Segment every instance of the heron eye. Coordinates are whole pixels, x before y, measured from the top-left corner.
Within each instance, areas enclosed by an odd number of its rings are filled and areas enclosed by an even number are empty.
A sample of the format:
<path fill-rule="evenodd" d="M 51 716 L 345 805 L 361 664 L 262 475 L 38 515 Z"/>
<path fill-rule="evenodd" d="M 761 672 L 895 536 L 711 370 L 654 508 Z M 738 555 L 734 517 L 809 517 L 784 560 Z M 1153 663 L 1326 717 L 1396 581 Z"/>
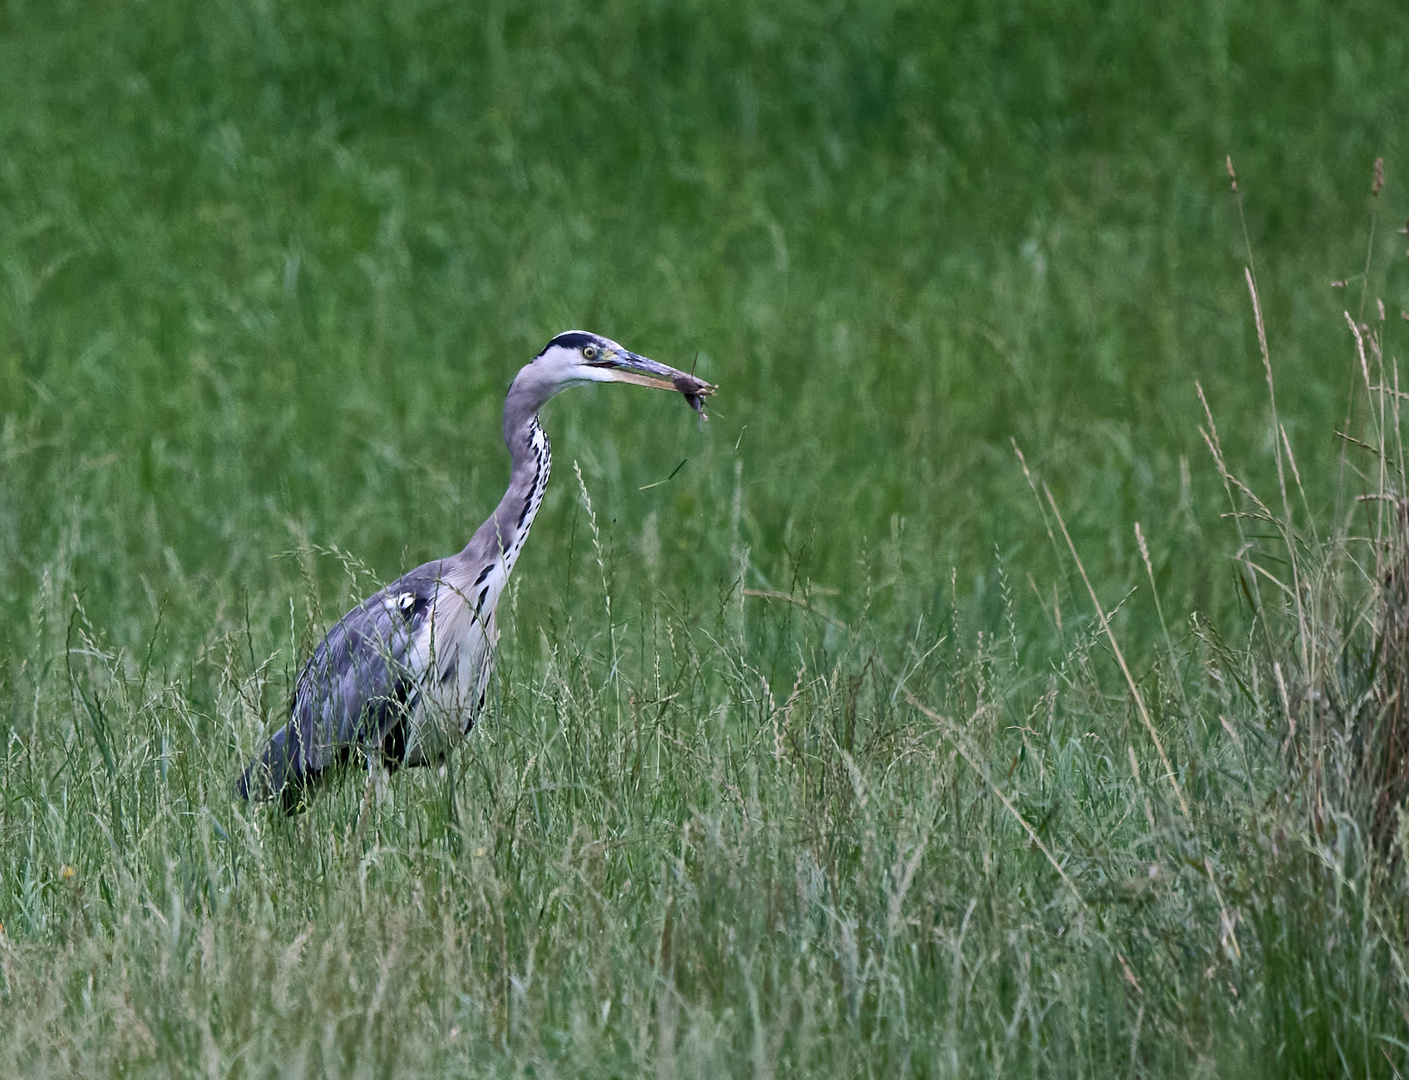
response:
<path fill-rule="evenodd" d="M 583 346 L 582 353 L 585 359 L 589 361 L 596 359 L 598 352 L 597 346 L 592 345 Z"/>

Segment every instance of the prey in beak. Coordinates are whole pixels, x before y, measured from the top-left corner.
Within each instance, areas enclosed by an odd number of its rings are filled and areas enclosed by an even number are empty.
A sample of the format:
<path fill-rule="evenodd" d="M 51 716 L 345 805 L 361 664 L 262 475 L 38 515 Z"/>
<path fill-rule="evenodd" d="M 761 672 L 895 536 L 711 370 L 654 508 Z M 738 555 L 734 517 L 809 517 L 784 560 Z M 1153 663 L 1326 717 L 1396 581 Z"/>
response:
<path fill-rule="evenodd" d="M 704 419 L 708 419 L 703 408 L 703 399 L 716 393 L 717 387 L 693 375 L 625 350 L 603 350 L 587 364 L 607 374 L 605 381 L 626 382 L 658 389 L 671 390 L 681 393 L 692 408 Z"/>

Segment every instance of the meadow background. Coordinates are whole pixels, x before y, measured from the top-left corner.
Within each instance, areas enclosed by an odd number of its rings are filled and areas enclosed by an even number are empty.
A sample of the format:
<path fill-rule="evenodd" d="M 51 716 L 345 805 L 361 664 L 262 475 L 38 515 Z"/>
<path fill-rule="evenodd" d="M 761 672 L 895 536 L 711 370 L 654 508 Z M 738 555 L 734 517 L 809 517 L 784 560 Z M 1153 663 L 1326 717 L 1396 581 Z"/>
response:
<path fill-rule="evenodd" d="M 1396 361 L 1405 343 L 1409 14 L 1391 3 L 1097 3 L 371 2 L 9 2 L 0 11 L 0 1074 L 11 1076 L 1401 1075 L 1409 1070 L 1403 673 L 1408 650 Z M 546 410 L 558 469 L 510 593 L 491 712 L 446 769 L 371 784 L 356 770 L 293 820 L 235 802 L 233 778 L 284 712 L 296 667 L 334 618 L 378 583 L 459 546 L 497 500 L 507 473 L 498 420 L 508 379 L 553 333 L 588 327 L 721 386 L 703 430 L 680 399 L 624 387 L 573 391 Z M 1256 271 L 1275 405 L 1244 267 Z"/>

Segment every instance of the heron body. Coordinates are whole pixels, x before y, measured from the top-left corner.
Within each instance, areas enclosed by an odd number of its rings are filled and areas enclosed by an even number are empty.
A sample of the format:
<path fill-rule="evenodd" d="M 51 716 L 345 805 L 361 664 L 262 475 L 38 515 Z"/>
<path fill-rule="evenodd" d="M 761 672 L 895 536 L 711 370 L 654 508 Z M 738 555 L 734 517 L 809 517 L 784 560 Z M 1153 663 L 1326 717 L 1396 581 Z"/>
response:
<path fill-rule="evenodd" d="M 389 768 L 432 764 L 442 760 L 454 736 L 468 734 L 482 708 L 497 641 L 495 610 L 543 500 L 551 468 L 551 445 L 537 415 L 545 403 L 565 388 L 589 382 L 629 382 L 683 393 L 694 407 L 716 388 L 695 377 L 630 352 L 608 338 L 574 330 L 555 337 L 512 381 L 504 407 L 504 436 L 512 461 L 509 486 L 496 508 L 459 553 L 418 566 L 356 606 L 334 625 L 299 673 L 288 720 L 271 738 L 237 783 L 240 796 L 257 801 L 279 799 L 289 808 L 324 771 L 358 753 L 382 760 Z"/>

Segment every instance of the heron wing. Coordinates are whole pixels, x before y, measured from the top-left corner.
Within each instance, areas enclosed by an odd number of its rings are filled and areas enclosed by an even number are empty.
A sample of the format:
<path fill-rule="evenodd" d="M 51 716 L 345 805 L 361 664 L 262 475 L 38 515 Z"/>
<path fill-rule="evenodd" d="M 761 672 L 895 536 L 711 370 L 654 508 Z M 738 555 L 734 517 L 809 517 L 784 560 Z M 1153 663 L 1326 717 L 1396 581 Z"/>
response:
<path fill-rule="evenodd" d="M 288 722 L 272 736 L 258 759 L 250 765 L 237 784 L 240 796 L 261 800 L 289 796 L 358 747 L 378 746 L 404 729 L 419 700 L 423 661 L 413 646 L 432 609 L 437 589 L 442 588 L 439 562 L 416 568 L 352 609 L 335 624 L 303 667 L 296 682 Z"/>

